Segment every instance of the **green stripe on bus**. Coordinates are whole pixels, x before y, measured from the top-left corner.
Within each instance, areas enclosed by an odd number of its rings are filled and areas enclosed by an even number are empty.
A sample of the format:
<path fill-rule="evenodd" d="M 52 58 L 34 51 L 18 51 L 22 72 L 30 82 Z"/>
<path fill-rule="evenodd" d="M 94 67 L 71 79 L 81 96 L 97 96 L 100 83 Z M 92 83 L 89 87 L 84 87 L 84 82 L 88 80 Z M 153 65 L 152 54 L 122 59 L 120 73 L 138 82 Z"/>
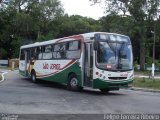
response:
<path fill-rule="evenodd" d="M 72 65 L 66 69 L 61 72 L 51 76 L 43 78 L 41 79 L 48 81 L 52 81 L 57 82 L 63 84 L 67 84 L 68 80 L 68 75 L 71 73 L 73 73 L 77 75 L 78 83 L 79 86 L 82 86 L 81 77 L 81 70 L 80 66 L 76 63 Z"/>

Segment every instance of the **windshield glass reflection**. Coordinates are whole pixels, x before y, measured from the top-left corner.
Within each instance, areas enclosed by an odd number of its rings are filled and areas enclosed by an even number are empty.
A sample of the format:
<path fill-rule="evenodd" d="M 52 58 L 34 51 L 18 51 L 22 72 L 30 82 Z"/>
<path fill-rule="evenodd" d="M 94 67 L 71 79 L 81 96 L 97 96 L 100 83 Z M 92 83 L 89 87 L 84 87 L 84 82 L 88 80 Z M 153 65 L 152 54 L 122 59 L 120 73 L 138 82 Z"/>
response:
<path fill-rule="evenodd" d="M 98 42 L 99 46 L 97 52 L 97 61 L 98 67 L 105 69 L 114 70 L 127 70 L 132 69 L 132 49 L 131 45 L 124 42 L 123 43 L 115 42 Z"/>

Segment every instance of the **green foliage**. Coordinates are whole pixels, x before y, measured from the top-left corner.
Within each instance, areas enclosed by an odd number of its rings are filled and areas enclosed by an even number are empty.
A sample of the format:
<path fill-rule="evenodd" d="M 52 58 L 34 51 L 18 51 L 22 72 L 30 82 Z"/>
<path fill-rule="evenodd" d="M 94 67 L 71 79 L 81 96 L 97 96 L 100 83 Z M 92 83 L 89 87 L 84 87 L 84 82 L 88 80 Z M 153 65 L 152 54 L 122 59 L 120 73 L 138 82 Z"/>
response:
<path fill-rule="evenodd" d="M 140 65 L 136 62 L 138 61 L 134 61 L 134 70 L 138 70 L 139 66 Z"/>
<path fill-rule="evenodd" d="M 53 37 L 52 33 L 48 33 L 47 35 L 40 35 L 37 40 L 37 42 L 40 42 L 53 39 Z"/>
<path fill-rule="evenodd" d="M 2 59 L 7 55 L 7 51 L 3 48 L 0 48 L 0 59 Z"/>
<path fill-rule="evenodd" d="M 100 20 L 102 27 L 103 31 L 106 31 L 116 33 L 125 34 L 131 36 L 133 31 L 132 31 L 131 27 L 133 26 L 133 21 L 132 17 L 123 17 L 118 15 L 112 14 L 109 15 L 105 17 L 102 17 Z"/>
<path fill-rule="evenodd" d="M 157 26 L 159 18 L 159 13 L 160 1 L 158 0 L 105 0 L 106 8 L 106 13 L 107 13 L 112 16 L 108 16 L 104 19 L 102 21 L 103 25 L 105 25 L 105 30 L 112 32 L 124 33 L 128 35 L 132 38 L 132 40 L 134 51 L 135 60 L 139 60 L 141 70 L 144 70 L 145 64 L 146 59 L 145 61 L 146 54 L 145 52 L 151 51 L 151 48 L 147 49 L 145 49 L 147 43 L 151 32 L 151 29 L 149 28 L 153 28 L 154 25 Z M 89 0 L 91 1 L 95 3 L 95 0 Z M 158 37 L 155 38 L 159 41 Z M 159 25 L 158 28 L 160 30 Z M 158 35 L 156 34 L 156 36 L 160 36 Z M 124 27 L 124 31 L 123 29 Z"/>
<path fill-rule="evenodd" d="M 1 57 L 4 58 L 18 57 L 19 51 L 20 46 L 31 41 L 36 41 L 40 39 L 45 40 L 49 38 L 53 38 L 54 37 L 52 32 L 54 32 L 51 27 L 49 27 L 51 22 L 57 17 L 63 15 L 63 10 L 61 4 L 58 0 L 47 0 L 43 1 L 35 0 L 14 0 L 9 2 L 7 5 L 1 5 L 0 8 L 0 35 L 0 40 L 1 44 L 0 45 L 1 51 L 3 50 L 3 56 L 1 53 Z M 7 51 L 7 53 L 5 52 L 4 51 Z"/>
<path fill-rule="evenodd" d="M 101 30 L 101 26 L 98 21 L 95 20 L 91 18 L 84 17 L 77 15 L 67 16 L 69 15 L 63 15 L 65 16 L 58 17 L 54 20 L 52 21 L 51 25 L 55 27 L 51 28 L 55 30 L 54 31 L 56 38 L 67 36 L 70 36 L 71 35 L 84 33 L 86 32 L 99 31 Z"/>
<path fill-rule="evenodd" d="M 0 48 L 3 48 L 3 51 L 7 51 L 8 52 L 3 55 L 1 53 L 1 57 L 5 58 L 18 57 L 19 51 L 20 46 L 27 43 L 30 43 L 38 41 L 43 41 L 61 37 L 77 34 L 88 32 L 96 31 L 100 31 L 102 28 L 101 29 L 101 24 L 97 21 L 91 18 L 83 17 L 78 15 L 68 16 L 66 13 L 64 16 L 64 12 L 63 9 L 59 0 L 41 0 L 43 1 L 35 0 L 12 0 L 14 1 L 9 1 L 9 4 L 4 7 L 1 6 L 0 9 L 0 40 L 2 44 L 0 44 Z"/>
<path fill-rule="evenodd" d="M 159 68 L 160 68 L 160 60 L 155 60 L 155 66 Z"/>
<path fill-rule="evenodd" d="M 18 58 L 19 56 L 19 49 L 22 44 L 22 40 L 19 38 L 15 39 L 11 42 L 11 46 L 12 50 L 11 48 L 12 56 L 14 58 Z"/>

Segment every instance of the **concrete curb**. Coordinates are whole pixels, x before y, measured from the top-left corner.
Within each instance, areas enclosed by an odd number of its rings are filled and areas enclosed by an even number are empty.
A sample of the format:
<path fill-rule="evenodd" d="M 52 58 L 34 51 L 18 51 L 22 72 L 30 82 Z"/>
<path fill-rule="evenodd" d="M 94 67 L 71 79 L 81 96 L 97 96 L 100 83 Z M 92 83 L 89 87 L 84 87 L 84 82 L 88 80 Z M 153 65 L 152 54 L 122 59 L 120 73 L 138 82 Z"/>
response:
<path fill-rule="evenodd" d="M 130 90 L 141 91 L 145 92 L 149 92 L 160 93 L 160 90 L 153 89 L 141 88 L 135 87 L 131 87 Z"/>
<path fill-rule="evenodd" d="M 2 77 L 2 80 L 0 80 L 0 83 L 4 81 L 5 79 L 4 75 L 11 71 L 12 70 L 5 70 L 7 71 L 2 71 L 0 72 Z"/>

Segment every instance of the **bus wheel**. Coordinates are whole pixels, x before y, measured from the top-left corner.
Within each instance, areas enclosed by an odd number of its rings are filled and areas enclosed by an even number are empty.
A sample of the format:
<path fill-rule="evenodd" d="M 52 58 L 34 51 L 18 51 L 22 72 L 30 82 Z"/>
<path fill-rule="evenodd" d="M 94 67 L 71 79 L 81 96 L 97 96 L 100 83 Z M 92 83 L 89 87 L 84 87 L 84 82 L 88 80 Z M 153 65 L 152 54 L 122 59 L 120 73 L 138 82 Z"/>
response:
<path fill-rule="evenodd" d="M 106 88 L 104 89 L 100 89 L 100 91 L 104 93 L 108 93 L 110 90 Z"/>
<path fill-rule="evenodd" d="M 71 74 L 68 79 L 68 85 L 67 86 L 69 90 L 76 91 L 82 90 L 82 87 L 78 86 L 78 80 L 75 74 Z"/>
<path fill-rule="evenodd" d="M 32 70 L 31 75 L 31 81 L 35 83 L 37 83 L 36 74 L 34 70 Z"/>

